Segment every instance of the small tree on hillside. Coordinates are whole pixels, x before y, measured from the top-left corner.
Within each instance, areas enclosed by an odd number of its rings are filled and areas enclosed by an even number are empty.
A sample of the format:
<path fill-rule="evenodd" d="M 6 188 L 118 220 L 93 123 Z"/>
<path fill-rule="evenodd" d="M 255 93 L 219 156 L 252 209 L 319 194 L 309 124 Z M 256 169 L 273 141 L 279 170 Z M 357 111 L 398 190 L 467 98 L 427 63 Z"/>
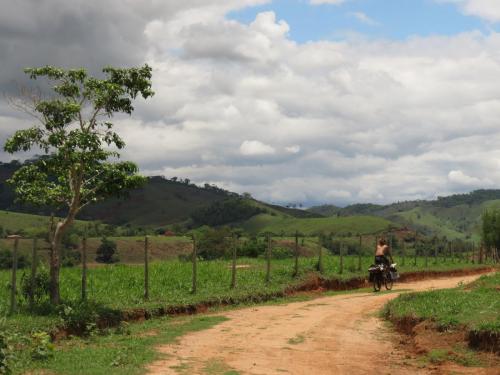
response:
<path fill-rule="evenodd" d="M 104 237 L 101 239 L 101 243 L 96 252 L 96 256 L 95 260 L 100 263 L 105 263 L 109 264 L 118 262 L 119 259 L 116 255 L 117 246 L 115 242 Z"/>
<path fill-rule="evenodd" d="M 9 181 L 14 187 L 18 200 L 25 203 L 50 206 L 67 210 L 64 218 L 52 226 L 49 237 L 51 245 L 50 264 L 50 292 L 51 302 L 57 305 L 60 301 L 59 284 L 60 256 L 61 241 L 65 232 L 71 227 L 78 212 L 85 206 L 108 197 L 120 195 L 127 189 L 139 187 L 145 179 L 137 174 L 137 166 L 130 162 L 116 162 L 119 155 L 116 151 L 123 148 L 125 144 L 118 134 L 113 131 L 113 124 L 108 120 L 116 113 L 126 113 L 130 115 L 133 110 L 132 102 L 139 94 L 145 99 L 153 95 L 151 88 L 151 69 L 148 65 L 138 68 L 122 69 L 109 67 L 103 68 L 104 78 L 90 77 L 84 69 L 65 70 L 49 66 L 38 68 L 29 68 L 24 71 L 33 79 L 44 77 L 51 83 L 55 95 L 49 99 L 31 98 L 31 102 L 24 101 L 18 102 L 14 101 L 21 109 L 29 112 L 41 123 L 25 130 L 18 131 L 5 143 L 4 150 L 11 153 L 33 150 L 42 150 L 47 156 L 25 165 L 15 172 Z"/>

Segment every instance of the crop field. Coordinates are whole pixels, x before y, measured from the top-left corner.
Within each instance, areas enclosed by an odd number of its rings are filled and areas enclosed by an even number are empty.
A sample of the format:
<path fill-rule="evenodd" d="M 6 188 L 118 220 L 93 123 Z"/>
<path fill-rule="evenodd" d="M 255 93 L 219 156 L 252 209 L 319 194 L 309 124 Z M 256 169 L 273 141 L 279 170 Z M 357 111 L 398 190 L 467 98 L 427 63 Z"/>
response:
<path fill-rule="evenodd" d="M 128 265 L 120 264 L 91 267 L 88 271 L 88 298 L 108 307 L 123 310 L 135 308 L 145 308 L 166 307 L 202 303 L 225 302 L 234 303 L 239 301 L 264 300 L 280 295 L 288 287 L 301 284 L 316 270 L 318 259 L 314 257 L 299 257 L 299 276 L 294 278 L 294 259 L 273 259 L 271 265 L 271 278 L 268 285 L 265 280 L 266 264 L 265 259 L 245 258 L 238 259 L 237 278 L 236 288 L 230 289 L 231 273 L 231 264 L 230 260 L 198 261 L 197 293 L 191 293 L 192 283 L 192 263 L 175 260 L 151 262 L 149 272 L 150 297 L 148 301 L 144 301 L 144 268 L 140 265 Z M 361 258 L 361 271 L 357 270 L 359 260 L 357 256 L 343 256 L 343 270 L 340 274 L 340 257 L 324 254 L 323 259 L 324 270 L 322 277 L 343 280 L 366 276 L 366 270 L 373 259 L 367 256 Z M 61 275 L 61 294 L 64 301 L 78 301 L 81 295 L 81 267 L 62 268 Z M 413 258 L 400 268 L 401 273 L 422 270 L 441 270 L 460 269 L 480 266 L 467 263 L 449 260 L 435 264 L 431 261 L 425 268 L 425 258 L 418 257 L 416 267 Z M 8 319 L 10 323 L 22 331 L 29 330 L 33 327 L 49 327 L 57 322 L 57 316 L 47 317 L 24 314 L 21 304 L 21 314 Z M 8 306 L 10 272 L 3 270 L 0 274 L 0 300 L 5 302 L 0 305 L 0 316 L 6 314 Z M 29 270 L 19 270 L 19 279 L 29 277 Z"/>

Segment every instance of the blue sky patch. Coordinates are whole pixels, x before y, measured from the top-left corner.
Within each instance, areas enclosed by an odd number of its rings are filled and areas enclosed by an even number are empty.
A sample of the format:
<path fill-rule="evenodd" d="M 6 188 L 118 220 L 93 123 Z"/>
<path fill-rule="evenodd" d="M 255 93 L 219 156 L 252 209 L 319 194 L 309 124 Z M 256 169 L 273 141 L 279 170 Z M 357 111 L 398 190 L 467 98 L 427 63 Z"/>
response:
<path fill-rule="evenodd" d="M 366 37 L 402 40 L 412 36 L 451 35 L 474 30 L 478 30 L 487 34 L 494 27 L 485 21 L 475 17 L 462 14 L 455 4 L 447 3 L 438 3 L 433 0 L 351 0 L 339 5 L 329 4 L 311 5 L 308 0 L 273 0 L 272 3 L 260 6 L 251 7 L 235 12 L 230 13 L 227 17 L 245 23 L 251 23 L 259 12 L 274 11 L 278 20 L 284 19 L 291 27 L 290 38 L 301 43 L 309 41 L 322 40 L 333 40 L 344 39 L 351 34 L 361 34 Z"/>

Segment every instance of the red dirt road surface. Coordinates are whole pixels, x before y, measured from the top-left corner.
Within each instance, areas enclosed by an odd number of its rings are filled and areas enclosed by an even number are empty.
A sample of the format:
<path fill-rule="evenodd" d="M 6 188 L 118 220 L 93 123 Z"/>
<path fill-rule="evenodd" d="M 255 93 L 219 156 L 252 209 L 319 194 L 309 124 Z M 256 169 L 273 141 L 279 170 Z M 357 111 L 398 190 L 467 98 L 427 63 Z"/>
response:
<path fill-rule="evenodd" d="M 419 368 L 406 359 L 406 354 L 400 342 L 405 338 L 393 331 L 376 315 L 385 303 L 398 296 L 397 290 L 425 290 L 456 287 L 459 282 L 471 282 L 479 276 L 463 276 L 450 278 L 395 284 L 396 293 L 357 293 L 317 298 L 311 301 L 290 303 L 285 305 L 267 306 L 241 309 L 223 313 L 229 320 L 207 330 L 188 334 L 175 343 L 157 348 L 166 358 L 152 364 L 148 369 L 150 374 L 259 374 L 272 375 L 295 374 L 299 375 L 364 374 L 423 374 L 436 373 L 436 370 Z M 494 374 L 491 370 L 465 369 L 454 373 Z"/>

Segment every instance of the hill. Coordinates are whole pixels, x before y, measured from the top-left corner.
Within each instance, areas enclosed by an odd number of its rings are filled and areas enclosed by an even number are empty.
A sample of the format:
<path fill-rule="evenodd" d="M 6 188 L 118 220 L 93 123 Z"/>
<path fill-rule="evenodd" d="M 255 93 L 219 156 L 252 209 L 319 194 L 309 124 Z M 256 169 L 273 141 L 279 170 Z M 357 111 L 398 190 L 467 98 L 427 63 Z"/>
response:
<path fill-rule="evenodd" d="M 291 236 L 297 231 L 305 235 L 317 235 L 321 233 L 330 233 L 347 236 L 363 234 L 370 234 L 385 230 L 394 225 L 391 222 L 383 218 L 370 216 L 364 216 L 317 218 L 298 218 L 265 214 L 258 214 L 242 224 L 242 228 L 248 232 L 256 234 L 258 233 L 271 232 L 277 235 Z"/>
<path fill-rule="evenodd" d="M 468 238 L 479 239 L 481 216 L 486 209 L 495 208 L 500 208 L 500 190 L 477 190 L 470 193 L 453 195 L 445 197 L 439 197 L 435 200 L 423 200 L 400 202 L 387 205 L 361 204 L 352 205 L 339 209 L 335 206 L 331 206 L 335 216 L 344 217 L 355 215 L 371 215 L 381 217 L 403 226 L 407 226 L 430 235 L 445 236 L 451 239 L 456 238 Z M 320 206 L 323 212 L 327 212 L 329 205 Z M 318 207 L 311 207 L 311 212 L 318 212 Z"/>
<path fill-rule="evenodd" d="M 96 220 L 115 225 L 128 225 L 138 227 L 163 227 L 168 225 L 181 223 L 188 225 L 197 219 L 195 225 L 223 225 L 241 222 L 258 213 L 276 214 L 293 217 L 322 217 L 317 214 L 303 210 L 282 207 L 257 201 L 247 196 L 243 197 L 210 184 L 198 186 L 185 179 L 172 178 L 168 179 L 161 176 L 148 177 L 147 182 L 142 188 L 130 191 L 126 198 L 110 199 L 85 208 L 77 217 L 82 220 Z M 43 215 L 50 215 L 52 210 L 48 208 L 21 206 L 15 203 L 13 191 L 6 181 L 21 165 L 18 161 L 14 161 L 10 163 L 0 163 L 0 210 L 20 212 Z M 219 216 L 217 221 L 200 219 L 211 214 L 219 214 L 222 212 L 227 214 Z M 55 212 L 61 216 L 65 212 Z M 250 205 L 255 209 L 249 209 Z"/>

